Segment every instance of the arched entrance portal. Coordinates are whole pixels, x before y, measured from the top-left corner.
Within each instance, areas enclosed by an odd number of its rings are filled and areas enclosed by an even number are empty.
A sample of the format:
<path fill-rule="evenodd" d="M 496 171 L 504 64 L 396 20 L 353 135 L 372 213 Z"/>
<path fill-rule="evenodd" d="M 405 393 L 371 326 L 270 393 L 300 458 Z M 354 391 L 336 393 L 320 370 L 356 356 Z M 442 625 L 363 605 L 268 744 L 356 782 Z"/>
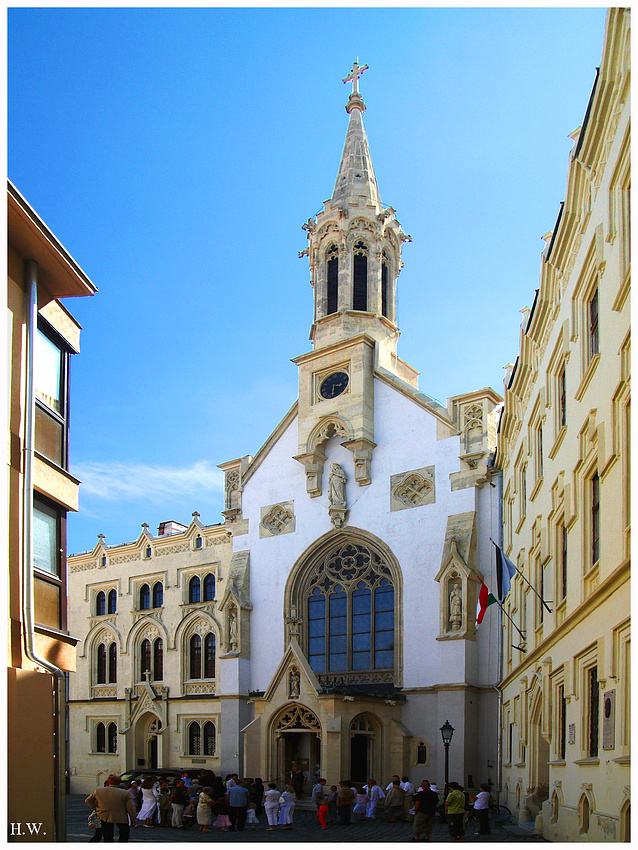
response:
<path fill-rule="evenodd" d="M 155 714 L 149 713 L 145 713 L 138 720 L 135 726 L 135 765 L 137 769 L 141 768 L 156 769 L 158 766 L 158 734 L 161 729 L 161 721 Z"/>
<path fill-rule="evenodd" d="M 379 774 L 380 727 L 378 721 L 372 715 L 362 714 L 354 718 L 350 726 L 350 779 L 354 782 L 366 782 L 371 778 L 376 778 Z"/>
<path fill-rule="evenodd" d="M 314 712 L 302 705 L 294 704 L 285 707 L 273 724 L 276 782 L 289 783 L 292 763 L 296 762 L 299 767 L 306 774 L 306 781 L 302 790 L 304 794 L 309 794 L 312 786 L 315 770 L 321 772 L 321 725 Z"/>

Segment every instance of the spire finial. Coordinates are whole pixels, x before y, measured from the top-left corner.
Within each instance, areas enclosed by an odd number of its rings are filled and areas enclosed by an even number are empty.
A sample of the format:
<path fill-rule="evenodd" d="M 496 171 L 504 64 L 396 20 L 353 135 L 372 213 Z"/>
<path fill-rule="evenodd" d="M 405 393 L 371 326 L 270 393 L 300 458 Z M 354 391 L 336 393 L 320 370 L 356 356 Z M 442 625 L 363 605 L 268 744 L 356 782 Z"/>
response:
<path fill-rule="evenodd" d="M 368 65 L 359 66 L 357 56 L 357 61 L 354 62 L 350 74 L 343 79 L 343 83 L 352 82 L 353 89 L 352 90 L 352 95 L 359 95 L 358 78 L 362 75 L 364 71 L 368 69 Z"/>

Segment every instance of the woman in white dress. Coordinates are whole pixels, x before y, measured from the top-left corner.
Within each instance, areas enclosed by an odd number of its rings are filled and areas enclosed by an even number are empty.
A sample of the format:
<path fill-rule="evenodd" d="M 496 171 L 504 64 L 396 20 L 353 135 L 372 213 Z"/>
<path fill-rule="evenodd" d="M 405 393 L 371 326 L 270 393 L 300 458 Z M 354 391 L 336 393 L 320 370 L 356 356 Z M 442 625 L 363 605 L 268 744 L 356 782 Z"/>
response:
<path fill-rule="evenodd" d="M 366 808 L 366 818 L 375 819 L 376 815 L 376 809 L 378 804 L 385 796 L 383 791 L 373 778 L 368 782 L 368 785 L 363 787 L 367 792 L 369 801 Z"/>
<path fill-rule="evenodd" d="M 268 785 L 268 789 L 264 795 L 264 808 L 268 822 L 268 830 L 272 830 L 276 829 L 279 805 L 279 800 L 280 794 L 274 782 L 270 782 Z"/>
<path fill-rule="evenodd" d="M 278 825 L 284 826 L 284 829 L 291 829 L 292 827 L 296 796 L 292 785 L 288 785 L 281 795 L 282 800 L 279 814 Z"/>
<path fill-rule="evenodd" d="M 152 777 L 146 777 L 143 781 L 141 786 L 142 794 L 142 806 L 137 818 L 144 821 L 144 827 L 151 827 L 158 810 L 159 791 L 155 788 L 155 783 Z"/>

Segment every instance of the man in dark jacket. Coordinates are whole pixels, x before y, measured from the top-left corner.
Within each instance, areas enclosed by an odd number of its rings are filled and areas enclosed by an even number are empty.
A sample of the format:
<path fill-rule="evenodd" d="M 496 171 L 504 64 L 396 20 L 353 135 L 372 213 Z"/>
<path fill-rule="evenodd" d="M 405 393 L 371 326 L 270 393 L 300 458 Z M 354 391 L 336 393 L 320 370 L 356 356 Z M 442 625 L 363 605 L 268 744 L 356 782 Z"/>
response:
<path fill-rule="evenodd" d="M 419 840 L 421 833 L 424 833 L 423 841 L 429 841 L 433 826 L 435 822 L 436 812 L 438 804 L 438 795 L 432 791 L 428 780 L 423 780 L 419 789 L 414 797 L 414 813 L 413 832 L 414 840 Z"/>
<path fill-rule="evenodd" d="M 189 791 L 185 784 L 185 780 L 181 778 L 176 780 L 175 785 L 172 791 L 170 799 L 172 807 L 172 815 L 171 826 L 174 828 L 184 828 L 183 815 L 185 807 L 189 801 Z"/>

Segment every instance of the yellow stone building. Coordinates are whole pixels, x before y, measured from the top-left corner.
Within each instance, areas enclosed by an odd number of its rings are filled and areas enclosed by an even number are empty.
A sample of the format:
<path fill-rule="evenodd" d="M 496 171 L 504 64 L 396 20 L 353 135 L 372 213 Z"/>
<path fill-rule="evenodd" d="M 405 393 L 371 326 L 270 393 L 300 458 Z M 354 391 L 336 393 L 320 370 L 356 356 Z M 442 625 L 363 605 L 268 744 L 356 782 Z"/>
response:
<path fill-rule="evenodd" d="M 509 376 L 499 434 L 497 465 L 503 472 L 503 549 L 518 568 L 504 608 L 524 637 L 503 617 L 502 801 L 518 812 L 520 821 L 536 820 L 536 830 L 552 841 L 629 841 L 630 815 L 630 457 L 630 264 L 629 241 L 630 148 L 630 11 L 616 7 L 608 12 L 602 61 L 582 126 L 572 134 L 574 145 L 569 158 L 566 198 L 553 231 L 545 236 L 539 288 L 531 311 L 524 311 L 519 357 Z M 532 586 L 548 604 L 544 607 Z"/>

